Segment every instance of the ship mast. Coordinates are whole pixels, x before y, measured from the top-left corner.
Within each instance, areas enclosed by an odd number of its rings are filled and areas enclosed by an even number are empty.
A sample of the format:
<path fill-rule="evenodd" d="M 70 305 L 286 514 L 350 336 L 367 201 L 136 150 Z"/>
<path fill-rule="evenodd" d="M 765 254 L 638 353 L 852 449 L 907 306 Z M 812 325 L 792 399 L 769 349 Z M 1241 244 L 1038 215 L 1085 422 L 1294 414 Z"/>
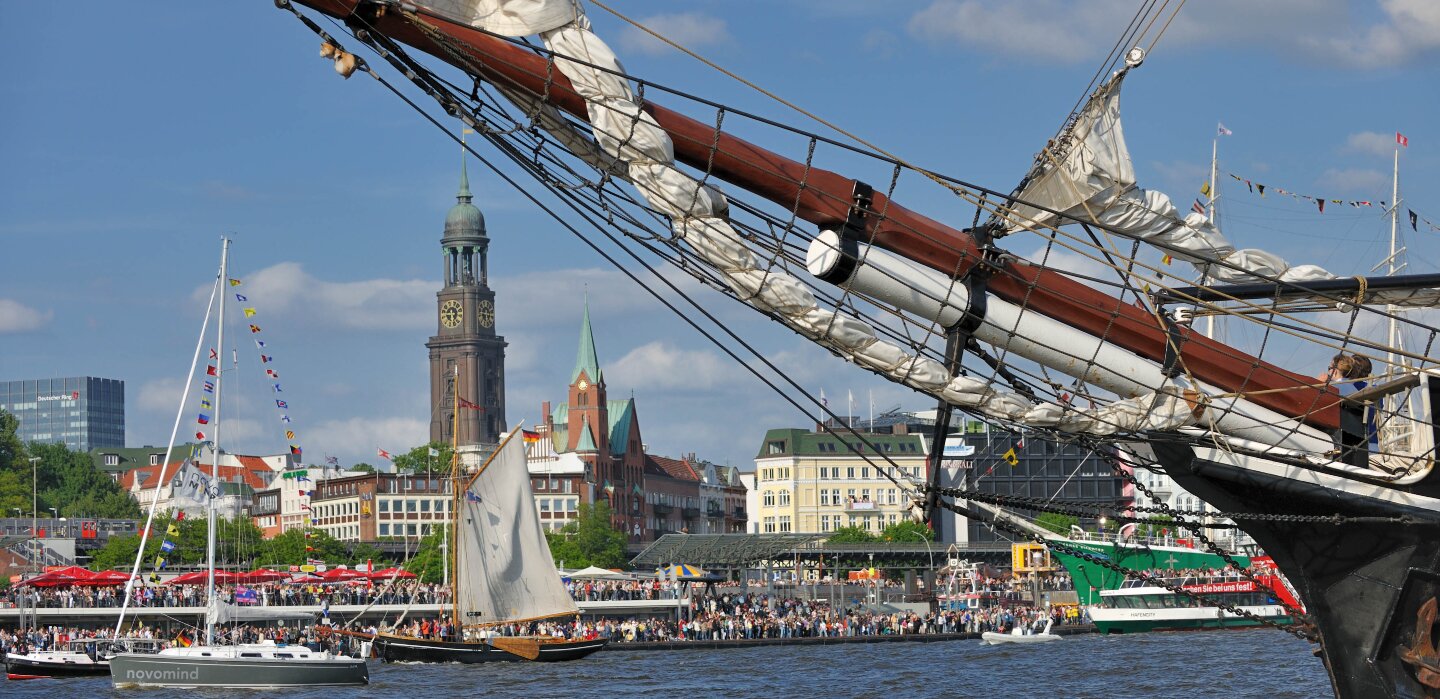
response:
<path fill-rule="evenodd" d="M 442 547 L 442 560 L 450 561 L 456 571 L 456 585 L 450 590 L 452 625 L 457 641 L 464 637 L 460 623 L 458 608 L 458 581 L 460 574 L 458 566 L 458 544 L 461 497 L 460 478 L 460 461 L 457 448 L 458 444 L 458 419 L 460 407 L 458 392 L 459 380 L 459 367 L 458 363 L 453 367 L 452 390 L 452 423 L 451 484 L 452 496 L 450 526 L 456 530 L 457 540 L 453 549 L 449 548 L 448 538 L 441 538 L 446 542 Z M 447 565 L 446 584 L 449 584 Z"/>
<path fill-rule="evenodd" d="M 212 447 L 212 472 L 207 494 L 207 568 L 206 591 L 207 609 L 216 604 L 215 585 L 216 514 L 215 507 L 219 491 L 218 467 L 220 456 L 220 444 L 221 406 L 223 374 L 223 360 L 216 358 L 221 367 L 217 370 L 215 380 L 215 400 L 214 439 Z M 220 300 L 217 329 L 217 357 L 223 354 L 224 348 L 225 310 L 227 305 L 223 293 Z M 220 281 L 222 289 L 228 278 L 228 251 L 230 240 L 222 239 L 222 255 Z M 213 645 L 215 614 L 206 613 L 205 645 Z"/>

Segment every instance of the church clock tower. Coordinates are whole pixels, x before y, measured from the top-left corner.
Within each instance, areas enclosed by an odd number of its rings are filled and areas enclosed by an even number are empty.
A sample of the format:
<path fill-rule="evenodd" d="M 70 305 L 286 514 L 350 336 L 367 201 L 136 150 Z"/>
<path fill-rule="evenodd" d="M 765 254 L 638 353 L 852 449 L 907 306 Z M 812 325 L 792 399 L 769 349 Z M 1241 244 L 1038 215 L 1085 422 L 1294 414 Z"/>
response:
<path fill-rule="evenodd" d="M 473 204 L 464 163 L 456 203 L 447 216 L 441 245 L 444 255 L 444 288 L 437 293 L 437 334 L 429 339 L 431 413 L 430 440 L 449 444 L 458 411 L 458 434 L 454 434 L 457 445 L 498 444 L 500 433 L 506 429 L 504 402 L 504 339 L 495 332 L 496 314 L 493 293 L 488 286 L 488 241 L 483 214 Z M 454 384 L 458 380 L 458 404 Z"/>

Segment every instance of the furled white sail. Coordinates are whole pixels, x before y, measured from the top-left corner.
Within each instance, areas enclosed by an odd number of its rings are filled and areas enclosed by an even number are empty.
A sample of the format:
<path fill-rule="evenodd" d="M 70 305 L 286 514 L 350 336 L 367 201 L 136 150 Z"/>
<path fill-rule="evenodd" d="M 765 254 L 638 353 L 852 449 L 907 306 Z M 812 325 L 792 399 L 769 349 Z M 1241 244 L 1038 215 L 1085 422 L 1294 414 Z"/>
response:
<path fill-rule="evenodd" d="M 542 530 L 530 485 L 523 440 L 508 437 L 460 496 L 456 511 L 456 605 L 460 624 L 471 625 L 552 617 L 577 613 L 577 607 L 563 585 Z"/>
<path fill-rule="evenodd" d="M 1043 152 L 1029 183 L 1021 190 L 1018 198 L 1033 205 L 1061 212 L 1073 220 L 1097 223 L 1125 235 L 1166 246 L 1165 251 L 1213 279 L 1228 283 L 1251 282 L 1270 277 L 1292 282 L 1331 279 L 1336 276 L 1316 265 L 1291 265 L 1275 253 L 1254 249 L 1238 249 L 1202 214 L 1192 213 L 1181 216 L 1167 194 L 1137 187 L 1121 124 L 1119 99 L 1125 71 L 1097 90 L 1068 132 Z M 1009 223 L 1012 230 L 1059 225 L 1060 218 L 1034 206 L 1017 206 Z"/>

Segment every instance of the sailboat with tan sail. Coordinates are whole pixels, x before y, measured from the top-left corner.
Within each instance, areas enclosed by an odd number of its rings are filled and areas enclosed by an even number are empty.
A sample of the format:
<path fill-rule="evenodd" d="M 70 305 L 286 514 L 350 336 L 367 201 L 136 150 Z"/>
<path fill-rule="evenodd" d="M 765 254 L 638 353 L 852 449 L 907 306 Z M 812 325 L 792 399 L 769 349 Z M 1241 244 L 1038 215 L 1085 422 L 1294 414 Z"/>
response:
<path fill-rule="evenodd" d="M 474 468 L 464 468 L 458 455 L 452 463 L 451 551 L 447 551 L 454 577 L 454 592 L 448 631 L 428 638 L 381 632 L 374 636 L 373 647 L 380 658 L 390 662 L 450 662 L 471 663 L 524 660 L 544 662 L 580 659 L 604 647 L 607 638 L 564 637 L 529 633 L 532 625 L 549 620 L 560 622 L 578 619 L 578 608 L 561 581 L 540 524 L 529 478 L 523 439 L 517 439 L 518 427 L 505 436 L 494 454 Z"/>

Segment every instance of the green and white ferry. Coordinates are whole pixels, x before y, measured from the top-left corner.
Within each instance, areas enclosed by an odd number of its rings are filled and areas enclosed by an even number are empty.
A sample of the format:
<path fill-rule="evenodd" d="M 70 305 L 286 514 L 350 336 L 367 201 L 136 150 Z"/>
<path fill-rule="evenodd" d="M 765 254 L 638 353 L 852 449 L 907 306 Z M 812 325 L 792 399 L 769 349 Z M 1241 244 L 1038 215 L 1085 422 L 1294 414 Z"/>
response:
<path fill-rule="evenodd" d="M 1222 609 L 1191 595 L 1178 593 L 1146 581 L 1127 579 L 1119 589 L 1099 591 L 1100 602 L 1087 607 L 1087 613 L 1099 633 L 1132 633 L 1149 631 L 1221 629 L 1259 625 L 1257 621 Z M 1288 624 L 1293 621 L 1282 600 L 1287 601 L 1288 591 L 1277 575 L 1256 574 L 1256 582 L 1236 576 L 1213 577 L 1203 576 L 1164 578 L 1166 584 L 1240 609 L 1257 617 L 1282 624 Z"/>

